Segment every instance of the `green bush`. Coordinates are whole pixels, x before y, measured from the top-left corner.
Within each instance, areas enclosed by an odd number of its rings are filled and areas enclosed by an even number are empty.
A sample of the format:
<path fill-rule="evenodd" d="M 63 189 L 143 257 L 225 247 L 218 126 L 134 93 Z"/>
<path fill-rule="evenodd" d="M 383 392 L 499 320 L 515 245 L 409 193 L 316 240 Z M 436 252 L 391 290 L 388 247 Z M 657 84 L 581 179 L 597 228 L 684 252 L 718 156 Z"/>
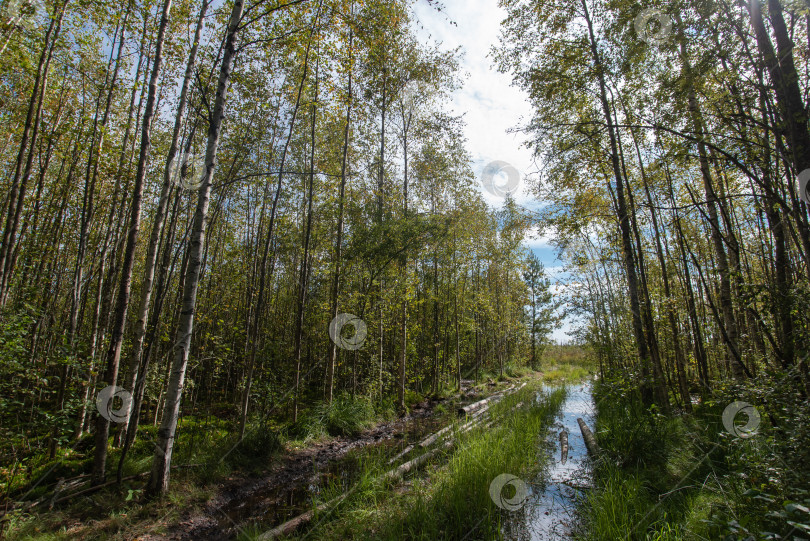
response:
<path fill-rule="evenodd" d="M 618 462 L 624 465 L 642 465 L 651 466 L 665 462 L 673 441 L 674 426 L 670 419 L 655 412 L 654 408 L 647 409 L 636 392 L 627 388 L 629 383 L 622 380 L 610 382 L 600 381 L 595 385 L 594 398 L 598 406 L 598 414 L 596 426 L 596 437 L 601 447 L 611 455 Z"/>
<path fill-rule="evenodd" d="M 810 405 L 795 384 L 798 375 L 769 369 L 761 372 L 756 380 L 742 382 L 720 381 L 714 385 L 711 395 L 690 414 L 668 417 L 659 414 L 654 408 L 644 408 L 637 391 L 626 376 L 599 382 L 594 389 L 598 410 L 596 437 L 609 459 L 595 463 L 595 487 L 583 509 L 584 531 L 580 539 L 594 541 L 613 539 L 622 532 L 632 531 L 630 538 L 654 541 L 678 541 L 682 539 L 723 539 L 727 541 L 756 541 L 810 533 L 810 491 L 808 487 L 808 431 L 806 420 L 810 412 Z M 724 409 L 734 401 L 745 401 L 755 406 L 762 417 L 758 432 L 751 438 L 740 438 L 728 433 L 722 422 Z"/>
<path fill-rule="evenodd" d="M 349 436 L 356 435 L 365 429 L 373 426 L 375 419 L 375 410 L 370 400 L 364 397 L 358 397 L 353 399 L 348 395 L 340 395 L 329 404 L 324 404 L 319 408 L 326 430 L 330 435 L 339 436 Z"/>

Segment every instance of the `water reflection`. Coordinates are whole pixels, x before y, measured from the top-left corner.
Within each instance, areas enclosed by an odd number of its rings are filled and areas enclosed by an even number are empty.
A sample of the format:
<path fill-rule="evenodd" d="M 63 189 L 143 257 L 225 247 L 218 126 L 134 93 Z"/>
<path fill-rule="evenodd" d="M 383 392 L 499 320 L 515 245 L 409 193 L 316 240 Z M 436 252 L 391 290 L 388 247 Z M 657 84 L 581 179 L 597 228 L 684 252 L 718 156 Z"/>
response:
<path fill-rule="evenodd" d="M 549 430 L 543 451 L 548 459 L 548 467 L 529 484 L 529 496 L 526 504 L 520 512 L 513 513 L 504 527 L 505 538 L 523 541 L 538 541 L 572 539 L 577 523 L 576 509 L 591 484 L 591 470 L 586 447 L 576 420 L 580 416 L 589 426 L 593 427 L 591 384 L 587 383 L 569 386 L 567 398 L 556 421 Z M 547 393 L 554 389 L 547 387 L 542 392 Z M 566 454 L 564 444 L 566 439 L 568 445 Z M 567 432 L 567 438 L 560 435 Z"/>

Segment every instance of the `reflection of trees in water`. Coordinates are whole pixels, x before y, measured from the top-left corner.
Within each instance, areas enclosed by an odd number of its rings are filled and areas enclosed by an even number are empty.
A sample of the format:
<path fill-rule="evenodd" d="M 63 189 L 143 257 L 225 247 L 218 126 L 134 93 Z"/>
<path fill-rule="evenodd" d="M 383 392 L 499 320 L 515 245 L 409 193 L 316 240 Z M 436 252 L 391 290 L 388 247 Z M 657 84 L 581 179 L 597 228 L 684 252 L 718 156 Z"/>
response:
<path fill-rule="evenodd" d="M 520 510 L 513 513 L 503 513 L 503 538 L 521 541 L 540 541 L 566 539 L 573 539 L 582 527 L 577 515 L 577 510 L 584 501 L 592 481 L 591 464 L 576 420 L 578 416 L 587 419 L 592 407 L 590 390 L 586 385 L 569 391 L 558 421 L 550 427 L 547 435 L 540 445 L 540 453 L 546 456 L 546 466 L 529 485 L 530 493 L 525 506 Z M 560 433 L 564 430 L 568 432 L 568 455 L 565 463 L 561 459 L 561 444 Z"/>

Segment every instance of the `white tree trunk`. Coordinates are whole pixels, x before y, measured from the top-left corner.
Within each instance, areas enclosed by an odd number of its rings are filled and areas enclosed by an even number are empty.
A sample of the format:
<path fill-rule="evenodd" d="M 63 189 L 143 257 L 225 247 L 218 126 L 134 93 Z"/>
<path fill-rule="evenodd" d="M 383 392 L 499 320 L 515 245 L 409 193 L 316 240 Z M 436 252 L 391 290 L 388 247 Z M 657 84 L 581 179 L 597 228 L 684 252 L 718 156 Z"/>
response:
<path fill-rule="evenodd" d="M 164 412 L 158 434 L 157 448 L 153 457 L 152 469 L 146 491 L 149 496 L 163 495 L 168 489 L 172 452 L 179 413 L 193 327 L 197 293 L 200 279 L 202 258 L 206 239 L 205 235 L 212 182 L 222 124 L 225 112 L 226 96 L 235 54 L 235 43 L 244 8 L 244 0 L 235 0 L 230 16 L 212 116 L 209 125 L 205 162 L 204 177 L 199 191 L 189 248 L 189 260 L 185 275 L 182 308 L 174 348 L 174 357 L 165 399 Z"/>

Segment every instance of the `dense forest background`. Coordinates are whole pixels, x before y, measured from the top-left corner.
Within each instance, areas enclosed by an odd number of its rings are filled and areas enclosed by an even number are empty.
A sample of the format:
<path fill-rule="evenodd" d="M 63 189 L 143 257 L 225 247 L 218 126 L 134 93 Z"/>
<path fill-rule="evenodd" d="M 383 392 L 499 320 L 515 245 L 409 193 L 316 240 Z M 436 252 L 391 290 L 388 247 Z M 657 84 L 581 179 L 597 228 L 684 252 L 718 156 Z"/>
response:
<path fill-rule="evenodd" d="M 307 1 L 210 4 L 167 0 L 159 4 L 133 1 L 125 4 L 61 3 L 16 7 L 21 18 L 4 26 L 3 81 L 3 225 L 0 298 L 2 303 L 2 462 L 11 476 L 72 451 L 86 432 L 94 433 L 93 482 L 106 481 L 108 438 L 126 449 L 134 442 L 139 424 L 159 424 L 151 490 L 165 491 L 178 417 L 214 412 L 241 438 L 250 423 L 282 418 L 297 422 L 301 411 L 344 395 L 367 397 L 380 410 L 404 411 L 411 393 L 432 393 L 537 357 L 554 315 L 542 266 L 520 245 L 532 221 L 510 199 L 501 210 L 491 211 L 476 188 L 460 120 L 442 111 L 458 81 L 457 52 L 424 47 L 415 40 L 406 2 Z M 330 321 L 350 323 L 330 341 Z"/>
<path fill-rule="evenodd" d="M 810 70 L 810 4 L 782 0 L 654 2 L 507 0 L 500 3 L 507 11 L 497 62 L 530 97 L 535 114 L 525 129 L 542 168 L 533 184 L 538 198 L 547 203 L 539 221 L 554 239 L 575 278 L 569 289 L 571 305 L 587 322 L 579 334 L 593 349 L 608 384 L 600 392 L 598 429 L 624 468 L 599 471 L 602 492 L 589 505 L 590 539 L 627 537 L 643 539 L 799 539 L 808 534 L 808 433 L 805 420 L 810 412 L 810 274 L 808 89 Z M 749 408 L 740 418 L 763 426 L 762 438 L 754 442 L 730 438 L 720 422 L 736 418 L 735 403 Z M 638 489 L 651 496 L 627 496 Z"/>
<path fill-rule="evenodd" d="M 96 486 L 120 476 L 130 448 L 141 436 L 153 438 L 147 496 L 168 491 L 174 446 L 183 419 L 218 419 L 194 430 L 224 432 L 236 447 L 245 437 L 285 423 L 293 429 L 333 404 L 401 415 L 420 397 L 461 388 L 462 382 L 538 364 L 562 304 L 583 323 L 575 337 L 597 358 L 603 378 L 619 372 L 656 412 L 686 411 L 727 387 L 755 392 L 777 433 L 784 461 L 797 467 L 808 459 L 806 418 L 810 388 L 810 221 L 807 181 L 810 176 L 810 3 L 786 0 L 637 2 L 597 0 L 500 0 L 507 14 L 492 60 L 528 95 L 535 114 L 522 129 L 541 169 L 525 178 L 542 208 L 525 210 L 508 195 L 495 211 L 486 204 L 464 143 L 463 118 L 446 113 L 453 92 L 463 83 L 458 51 L 419 43 L 410 2 L 403 0 L 176 1 L 126 0 L 119 4 L 81 0 L 7 1 L 0 33 L 0 116 L 5 133 L 0 139 L 0 458 L 7 493 L 68 457 L 84 461 Z M 537 226 L 554 240 L 571 282 L 556 299 L 542 265 L 522 243 Z"/>
<path fill-rule="evenodd" d="M 780 372 L 793 390 L 806 396 L 810 388 L 808 365 L 808 279 L 810 275 L 807 180 L 810 164 L 807 93 L 810 12 L 806 4 L 752 1 L 747 3 L 686 2 L 641 8 L 631 4 L 578 1 L 572 3 L 503 1 L 508 13 L 497 63 L 530 95 L 536 114 L 527 128 L 544 167 L 536 184 L 537 195 L 548 204 L 539 223 L 550 229 L 578 281 L 573 286 L 575 307 L 586 315 L 589 324 L 580 331 L 605 366 L 636 372 L 645 397 L 666 411 L 673 403 L 689 409 L 691 392 L 707 393 L 719 379 L 751 380 L 763 372 Z"/>

